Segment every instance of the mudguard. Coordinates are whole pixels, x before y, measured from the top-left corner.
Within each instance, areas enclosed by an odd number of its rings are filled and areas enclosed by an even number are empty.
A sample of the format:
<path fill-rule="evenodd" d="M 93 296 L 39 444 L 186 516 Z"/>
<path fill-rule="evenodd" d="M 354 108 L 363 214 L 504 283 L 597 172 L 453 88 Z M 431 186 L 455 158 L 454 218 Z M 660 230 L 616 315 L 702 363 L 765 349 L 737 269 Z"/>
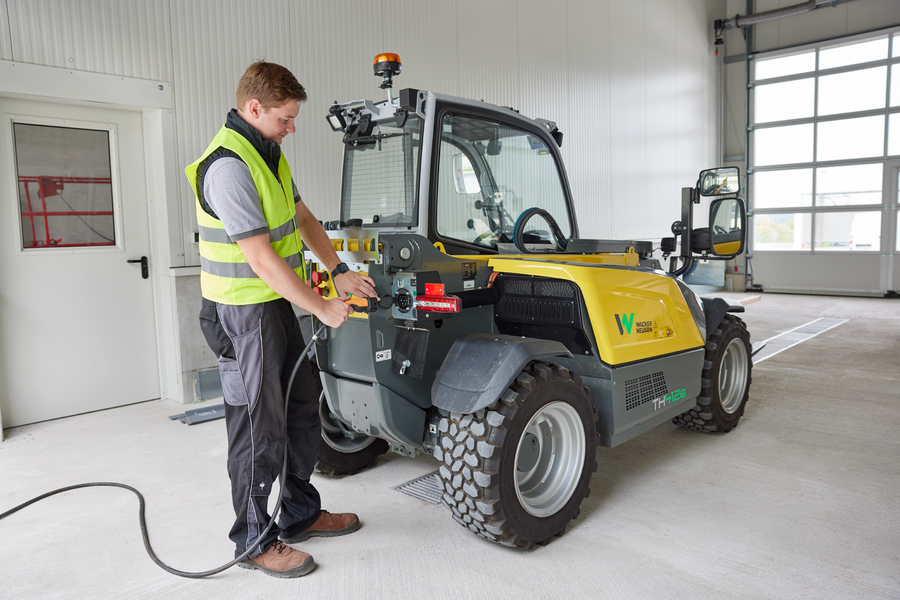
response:
<path fill-rule="evenodd" d="M 497 334 L 477 333 L 468 335 L 456 341 L 445 359 L 432 387 L 432 404 L 440 409 L 458 413 L 473 413 L 492 404 L 506 389 L 530 361 L 559 356 L 573 358 L 562 342 Z"/>
<path fill-rule="evenodd" d="M 725 315 L 730 312 L 735 313 L 745 312 L 745 307 L 735 300 L 727 298 L 703 298 L 702 300 L 706 323 L 707 336 L 712 334 L 722 321 Z"/>

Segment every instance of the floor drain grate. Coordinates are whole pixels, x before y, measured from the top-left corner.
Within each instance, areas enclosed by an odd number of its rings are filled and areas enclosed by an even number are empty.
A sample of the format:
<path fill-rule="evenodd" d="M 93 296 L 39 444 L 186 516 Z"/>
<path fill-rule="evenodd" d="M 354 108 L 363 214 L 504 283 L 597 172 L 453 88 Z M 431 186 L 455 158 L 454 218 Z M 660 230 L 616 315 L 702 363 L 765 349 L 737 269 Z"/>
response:
<path fill-rule="evenodd" d="M 441 503 L 442 489 L 437 471 L 435 471 L 412 480 L 397 486 L 394 489 L 410 496 L 436 505 Z"/>

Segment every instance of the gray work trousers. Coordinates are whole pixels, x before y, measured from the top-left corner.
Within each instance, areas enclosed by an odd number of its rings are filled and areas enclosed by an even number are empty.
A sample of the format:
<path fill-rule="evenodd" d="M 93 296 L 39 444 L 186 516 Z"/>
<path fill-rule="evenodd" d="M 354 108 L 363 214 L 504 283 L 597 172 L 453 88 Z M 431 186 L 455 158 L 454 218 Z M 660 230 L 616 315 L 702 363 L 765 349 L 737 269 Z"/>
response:
<path fill-rule="evenodd" d="M 321 426 L 318 409 L 318 395 L 306 356 L 297 372 L 291 389 L 286 426 L 284 396 L 292 371 L 305 346 L 298 322 L 289 302 L 282 299 L 254 305 L 236 306 L 221 304 L 203 299 L 200 317 L 201 329 L 210 347 L 216 354 L 223 387 L 228 445 L 228 469 L 236 518 L 229 535 L 236 545 L 235 556 L 241 555 L 257 541 L 269 520 L 267 509 L 268 499 L 274 480 L 280 476 L 286 443 L 288 458 L 288 474 L 284 486 L 283 503 L 278 521 L 264 538 L 254 557 L 277 539 L 294 536 L 312 525 L 320 515 L 321 503 L 318 492 L 310 482 L 321 442 Z"/>

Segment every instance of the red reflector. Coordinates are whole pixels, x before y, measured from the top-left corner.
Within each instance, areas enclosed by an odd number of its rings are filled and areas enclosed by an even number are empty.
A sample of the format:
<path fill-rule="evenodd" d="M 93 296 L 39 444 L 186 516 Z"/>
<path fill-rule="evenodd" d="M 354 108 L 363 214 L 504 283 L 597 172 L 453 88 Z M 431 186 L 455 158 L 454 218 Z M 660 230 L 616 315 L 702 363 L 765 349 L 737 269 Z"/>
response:
<path fill-rule="evenodd" d="M 459 298 L 454 296 L 419 296 L 416 300 L 416 308 L 421 311 L 425 311 L 441 313 L 458 313 L 461 309 L 461 302 Z"/>
<path fill-rule="evenodd" d="M 424 288 L 425 296 L 444 296 L 444 284 L 425 283 Z"/>

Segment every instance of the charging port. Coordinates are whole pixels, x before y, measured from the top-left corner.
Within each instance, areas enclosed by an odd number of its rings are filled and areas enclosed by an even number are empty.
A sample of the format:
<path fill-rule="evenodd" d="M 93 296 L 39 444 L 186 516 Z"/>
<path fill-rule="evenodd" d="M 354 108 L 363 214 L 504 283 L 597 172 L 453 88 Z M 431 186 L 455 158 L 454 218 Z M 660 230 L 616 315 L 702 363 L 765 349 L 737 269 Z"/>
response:
<path fill-rule="evenodd" d="M 394 299 L 394 304 L 400 312 L 407 313 L 413 308 L 413 297 L 411 293 L 408 289 L 402 288 L 396 291 Z"/>

